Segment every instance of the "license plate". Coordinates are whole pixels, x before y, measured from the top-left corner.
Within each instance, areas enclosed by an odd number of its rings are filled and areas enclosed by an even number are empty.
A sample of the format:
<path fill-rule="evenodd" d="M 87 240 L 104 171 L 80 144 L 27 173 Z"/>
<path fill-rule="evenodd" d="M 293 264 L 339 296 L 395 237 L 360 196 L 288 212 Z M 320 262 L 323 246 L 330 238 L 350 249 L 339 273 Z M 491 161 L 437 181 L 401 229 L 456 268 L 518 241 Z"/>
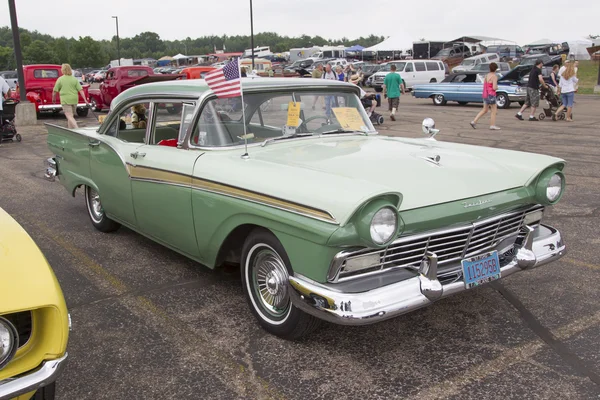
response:
<path fill-rule="evenodd" d="M 461 261 L 465 286 L 468 289 L 499 279 L 501 274 L 500 269 L 500 265 L 497 251 L 493 251 L 472 257 Z"/>

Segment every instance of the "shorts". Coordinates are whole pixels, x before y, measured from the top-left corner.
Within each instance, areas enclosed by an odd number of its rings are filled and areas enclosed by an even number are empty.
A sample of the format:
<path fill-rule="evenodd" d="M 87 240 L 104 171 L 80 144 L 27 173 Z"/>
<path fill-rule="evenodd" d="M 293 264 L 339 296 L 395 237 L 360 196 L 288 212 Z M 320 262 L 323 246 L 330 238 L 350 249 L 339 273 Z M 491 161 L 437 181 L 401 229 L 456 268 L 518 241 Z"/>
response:
<path fill-rule="evenodd" d="M 483 98 L 483 100 L 484 104 L 491 105 L 495 105 L 496 103 L 497 98 L 496 95 L 488 95 L 487 97 Z"/>
<path fill-rule="evenodd" d="M 527 87 L 526 105 L 532 107 L 539 107 L 540 97 L 539 89 L 535 89 L 533 88 Z"/>
<path fill-rule="evenodd" d="M 573 107 L 574 101 L 574 92 L 571 92 L 567 93 L 561 93 L 561 97 L 562 105 L 566 107 Z"/>
<path fill-rule="evenodd" d="M 394 108 L 398 109 L 399 105 L 399 102 L 400 98 L 390 98 L 388 97 L 389 112 L 390 111 Z"/>
<path fill-rule="evenodd" d="M 62 104 L 62 106 L 65 116 L 70 115 L 70 116 L 74 116 L 76 113 L 76 105 L 68 104 Z"/>

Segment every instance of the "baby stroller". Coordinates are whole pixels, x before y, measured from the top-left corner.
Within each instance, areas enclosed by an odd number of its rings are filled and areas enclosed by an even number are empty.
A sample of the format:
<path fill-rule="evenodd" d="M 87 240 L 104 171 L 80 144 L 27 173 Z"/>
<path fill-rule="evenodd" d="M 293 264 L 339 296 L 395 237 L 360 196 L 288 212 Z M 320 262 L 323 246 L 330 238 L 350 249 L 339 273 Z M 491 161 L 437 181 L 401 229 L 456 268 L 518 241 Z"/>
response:
<path fill-rule="evenodd" d="M 538 118 L 541 120 L 545 119 L 547 117 L 552 117 L 553 115 L 562 104 L 559 98 L 551 87 L 547 86 L 546 88 L 542 87 L 540 93 L 540 100 L 546 100 L 548 107 L 543 109 L 544 112 L 539 114 Z M 557 115 L 557 119 L 565 120 L 566 115 L 564 111 L 559 115 Z"/>
<path fill-rule="evenodd" d="M 20 134 L 18 134 L 16 128 L 14 124 L 16 105 L 20 102 L 17 100 L 9 99 L 3 101 L 2 121 L 0 121 L 0 142 L 10 140 L 21 142 L 22 138 Z"/>
<path fill-rule="evenodd" d="M 381 106 L 381 98 L 380 94 L 369 94 L 361 99 L 361 103 L 367 112 L 370 110 L 373 101 L 376 101 L 377 106 Z M 370 117 L 370 119 L 373 124 L 381 125 L 384 121 L 384 117 L 380 114 L 373 110 Z"/>

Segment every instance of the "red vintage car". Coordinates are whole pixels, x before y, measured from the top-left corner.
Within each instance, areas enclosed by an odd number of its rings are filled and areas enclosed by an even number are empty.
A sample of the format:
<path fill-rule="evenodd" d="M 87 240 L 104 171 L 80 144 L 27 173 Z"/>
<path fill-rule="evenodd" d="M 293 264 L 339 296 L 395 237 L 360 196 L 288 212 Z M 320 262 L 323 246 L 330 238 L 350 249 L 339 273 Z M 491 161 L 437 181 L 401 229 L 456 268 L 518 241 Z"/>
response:
<path fill-rule="evenodd" d="M 196 66 L 184 68 L 181 72 L 182 75 L 186 75 L 184 79 L 204 79 L 207 74 L 212 71 L 216 70 L 218 68 L 207 66 Z"/>
<path fill-rule="evenodd" d="M 36 105 L 36 112 L 52 112 L 56 113 L 60 112 L 62 108 L 58 94 L 57 94 L 55 103 L 52 103 L 52 94 L 56 81 L 62 74 L 60 65 L 42 64 L 37 65 L 28 65 L 23 67 L 26 95 L 27 100 Z M 88 110 L 85 99 L 82 99 L 80 94 L 77 109 L 77 115 L 84 117 L 88 115 Z M 84 92 L 88 98 L 89 85 L 83 83 L 82 87 Z M 19 94 L 15 91 L 13 97 L 18 98 Z"/>
<path fill-rule="evenodd" d="M 104 80 L 100 85 L 99 89 L 89 89 L 90 103 L 94 111 L 99 111 L 103 109 L 108 109 L 113 99 L 128 88 L 142 84 L 153 82 L 181 79 L 183 75 L 167 74 L 155 74 L 150 67 L 142 66 L 121 66 L 108 69 Z"/>

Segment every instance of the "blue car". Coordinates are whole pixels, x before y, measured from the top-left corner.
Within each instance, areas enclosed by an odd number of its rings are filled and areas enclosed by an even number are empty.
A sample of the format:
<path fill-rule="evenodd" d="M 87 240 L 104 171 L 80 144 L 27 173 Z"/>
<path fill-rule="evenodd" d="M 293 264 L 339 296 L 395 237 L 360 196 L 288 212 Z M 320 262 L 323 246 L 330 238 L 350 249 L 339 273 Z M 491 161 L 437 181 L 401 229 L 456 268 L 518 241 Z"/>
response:
<path fill-rule="evenodd" d="M 444 105 L 449 101 L 455 101 L 462 105 L 469 103 L 483 103 L 482 92 L 483 94 L 483 83 L 486 73 L 482 72 L 473 72 L 468 71 L 451 74 L 440 83 L 422 84 L 413 86 L 413 96 L 417 98 L 432 98 L 434 105 L 440 106 Z M 508 108 L 512 102 L 518 102 L 522 105 L 526 99 L 526 88 L 521 86 L 520 81 L 522 77 L 520 73 L 515 75 L 512 70 L 503 77 L 499 73 L 497 96 L 497 104 L 499 108 Z"/>

